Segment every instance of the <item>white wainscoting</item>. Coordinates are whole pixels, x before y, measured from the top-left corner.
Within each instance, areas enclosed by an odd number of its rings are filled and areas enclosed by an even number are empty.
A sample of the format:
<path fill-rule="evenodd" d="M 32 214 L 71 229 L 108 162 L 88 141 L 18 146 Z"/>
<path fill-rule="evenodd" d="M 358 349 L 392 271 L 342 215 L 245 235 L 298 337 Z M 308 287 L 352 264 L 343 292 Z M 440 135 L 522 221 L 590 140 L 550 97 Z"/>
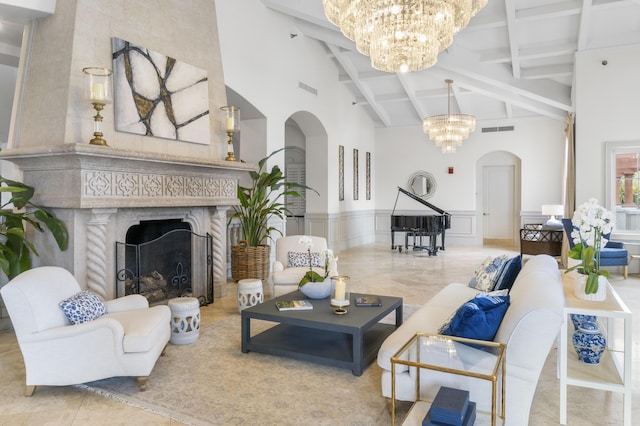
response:
<path fill-rule="evenodd" d="M 376 242 L 375 221 L 375 212 L 370 210 L 365 211 L 357 211 L 334 214 L 307 214 L 305 217 L 306 233 L 311 235 L 324 236 L 327 238 L 328 246 L 337 251 L 365 244 Z"/>

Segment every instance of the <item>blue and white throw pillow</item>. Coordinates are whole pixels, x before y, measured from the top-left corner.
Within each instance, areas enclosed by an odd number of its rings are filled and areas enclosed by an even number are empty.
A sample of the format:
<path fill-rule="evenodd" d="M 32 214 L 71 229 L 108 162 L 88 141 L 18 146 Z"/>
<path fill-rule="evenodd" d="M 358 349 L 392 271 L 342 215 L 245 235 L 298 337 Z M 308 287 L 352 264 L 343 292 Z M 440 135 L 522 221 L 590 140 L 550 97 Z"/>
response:
<path fill-rule="evenodd" d="M 309 252 L 300 252 L 288 251 L 289 262 L 288 267 L 309 267 Z M 322 267 L 322 258 L 321 254 L 316 252 L 311 252 L 311 266 L 318 267 Z"/>
<path fill-rule="evenodd" d="M 509 257 L 507 254 L 493 258 L 489 257 L 484 261 L 479 269 L 469 283 L 469 287 L 474 288 L 480 291 L 488 292 L 493 290 L 502 268 Z"/>
<path fill-rule="evenodd" d="M 59 305 L 72 324 L 78 324 L 88 322 L 100 317 L 106 313 L 106 308 L 104 304 L 96 294 L 86 290 L 75 294 L 59 303 Z"/>

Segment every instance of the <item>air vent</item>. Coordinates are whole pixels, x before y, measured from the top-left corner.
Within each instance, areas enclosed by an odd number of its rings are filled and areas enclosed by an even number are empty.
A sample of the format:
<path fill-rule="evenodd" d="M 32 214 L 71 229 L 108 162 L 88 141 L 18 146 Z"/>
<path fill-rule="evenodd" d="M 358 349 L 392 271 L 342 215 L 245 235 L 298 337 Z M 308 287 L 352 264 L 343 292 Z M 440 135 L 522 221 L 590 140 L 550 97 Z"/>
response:
<path fill-rule="evenodd" d="M 307 91 L 312 94 L 317 96 L 317 89 L 314 88 L 308 85 L 301 82 L 299 82 L 299 88 L 300 88 Z"/>
<path fill-rule="evenodd" d="M 495 132 L 514 131 L 514 126 L 502 126 L 500 127 L 488 127 L 482 128 L 482 133 Z"/>

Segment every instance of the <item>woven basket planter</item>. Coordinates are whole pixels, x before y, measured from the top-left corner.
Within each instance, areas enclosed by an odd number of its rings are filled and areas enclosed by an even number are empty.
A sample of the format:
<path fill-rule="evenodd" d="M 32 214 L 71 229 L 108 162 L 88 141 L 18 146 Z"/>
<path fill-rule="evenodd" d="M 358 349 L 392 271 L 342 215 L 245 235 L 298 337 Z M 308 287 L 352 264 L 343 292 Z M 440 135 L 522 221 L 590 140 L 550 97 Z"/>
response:
<path fill-rule="evenodd" d="M 252 278 L 264 280 L 268 279 L 270 268 L 270 245 L 262 245 L 254 247 L 248 246 L 246 241 L 242 240 L 237 245 L 231 247 L 231 270 L 233 281 L 238 281 L 244 279 Z"/>

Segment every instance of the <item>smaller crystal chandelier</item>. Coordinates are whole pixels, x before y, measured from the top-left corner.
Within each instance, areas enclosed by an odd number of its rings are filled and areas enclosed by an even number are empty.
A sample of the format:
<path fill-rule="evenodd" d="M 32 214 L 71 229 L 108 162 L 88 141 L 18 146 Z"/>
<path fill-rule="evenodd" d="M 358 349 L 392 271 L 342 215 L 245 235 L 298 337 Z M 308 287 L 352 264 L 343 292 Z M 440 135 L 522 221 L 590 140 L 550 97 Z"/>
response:
<path fill-rule="evenodd" d="M 424 118 L 423 123 L 423 129 L 442 151 L 442 153 L 456 153 L 456 147 L 462 144 L 463 140 L 467 139 L 470 133 L 475 130 L 476 121 L 475 116 L 461 113 L 455 114 L 451 114 L 451 85 L 454 80 L 446 79 L 445 81 L 448 86 L 448 110 L 447 114 L 442 114 Z"/>

